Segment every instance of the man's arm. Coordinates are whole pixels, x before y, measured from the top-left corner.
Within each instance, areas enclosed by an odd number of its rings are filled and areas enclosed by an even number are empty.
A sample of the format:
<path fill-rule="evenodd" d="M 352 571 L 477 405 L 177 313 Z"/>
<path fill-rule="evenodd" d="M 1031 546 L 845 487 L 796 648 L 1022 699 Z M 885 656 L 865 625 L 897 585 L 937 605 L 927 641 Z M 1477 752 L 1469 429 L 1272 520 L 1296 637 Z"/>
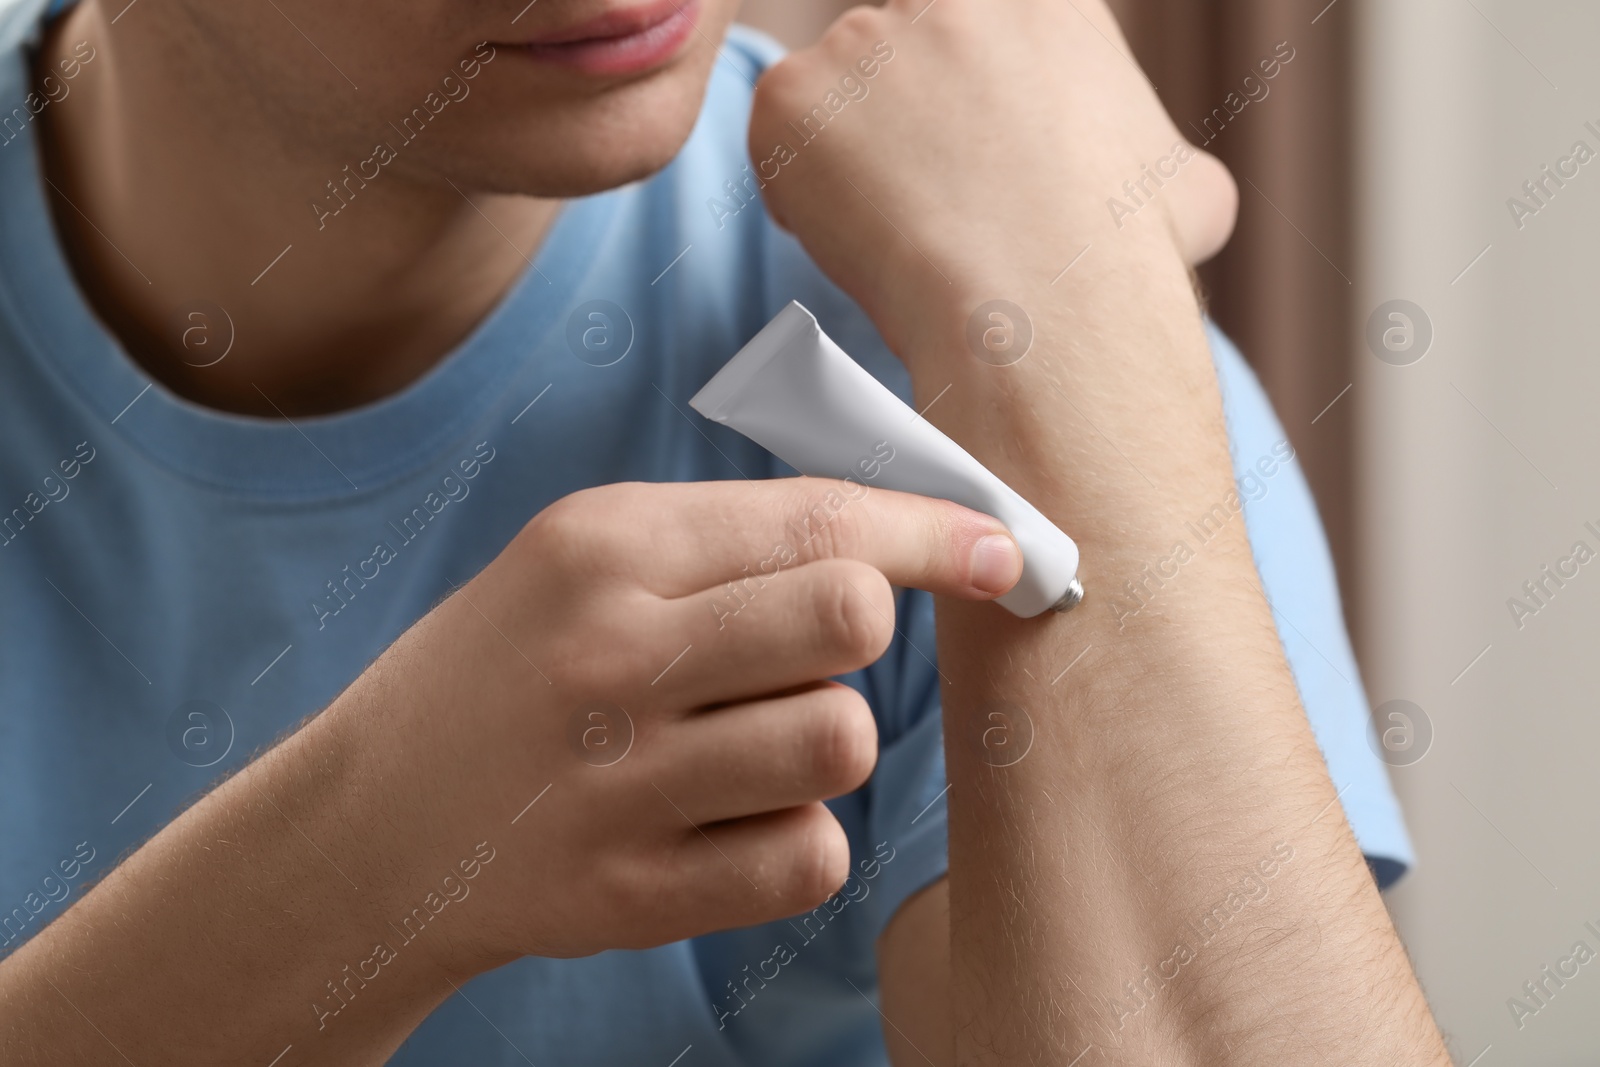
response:
<path fill-rule="evenodd" d="M 1186 526 L 1235 493 L 1217 384 L 1187 268 L 1225 226 L 1232 205 L 1214 192 L 1215 164 L 1189 150 L 1188 174 L 1152 192 L 1133 221 L 1108 216 L 1106 202 L 1182 143 L 1127 57 L 1102 4 L 898 4 L 843 20 L 821 46 L 769 74 L 751 135 L 758 145 L 841 63 L 882 39 L 895 51 L 866 105 L 829 126 L 829 142 L 807 147 L 768 191 L 777 215 L 868 312 L 907 365 L 926 414 L 1079 540 L 1090 600 L 1069 616 L 1020 620 L 991 608 L 940 603 L 938 625 L 950 789 L 949 1023 L 926 1030 L 924 1057 L 949 1047 L 958 1063 L 1192 1062 L 1197 1063 L 1447 1062 L 1437 1031 L 1324 769 L 1283 654 L 1241 522 L 1227 524 L 1192 552 L 1174 553 Z M 1027 357 L 1004 366 L 968 346 L 968 316 L 994 298 L 1025 308 L 1034 336 Z M 998 714 L 1034 727 L 1028 757 L 1005 767 L 984 744 Z M 897 1025 L 906 940 L 899 919 L 885 937 L 885 1012 Z M 1132 618 L 1110 606 L 1150 566 L 1169 576 Z M 907 906 L 930 931 L 940 904 L 937 888 Z"/>
<path fill-rule="evenodd" d="M 1319 1062 L 1331 1048 L 1342 1062 L 1439 1062 L 1444 1054 L 1420 992 L 1342 812 L 1301 709 L 1241 523 L 1231 523 L 1204 545 L 1125 628 L 1107 607 L 1033 626 L 941 606 L 940 654 L 952 684 L 945 691 L 951 794 L 951 926 L 955 1015 L 962 1061 L 1040 1055 L 1075 1057 L 1092 1045 L 1150 1059 L 1179 1056 L 1202 1063 Z M 992 443 L 984 456 L 1058 521 L 1074 524 L 1098 587 L 1113 595 L 1147 565 L 1172 556 L 1185 516 L 1203 516 L 1233 489 L 1215 384 L 1183 264 L 1172 251 L 1130 249 L 1128 259 L 1085 274 L 1062 299 L 1077 299 L 1076 330 L 1104 339 L 1105 347 L 1062 360 L 1061 371 L 1082 380 L 1087 360 L 1104 369 L 1118 352 L 1159 356 L 1106 392 L 1090 401 L 1099 430 L 1124 447 L 1068 450 L 1081 431 L 971 382 L 943 417 L 969 445 L 984 439 L 976 417 L 986 404 L 1005 403 L 1012 418 L 1012 462 Z M 1011 767 L 991 767 L 979 743 L 985 709 L 996 701 L 1028 709 L 1037 731 L 1029 758 Z M 1064 693 L 1050 681 L 1086 647 Z M 1016 377 L 1043 385 L 1044 361 Z M 1125 472 L 1130 463 L 1160 486 Z"/>
<path fill-rule="evenodd" d="M 408 895 L 390 870 L 376 831 L 386 816 L 368 805 L 372 795 L 345 715 L 324 715 L 210 794 L 116 868 L 81 900 L 0 965 L 0 1061 L 10 1064 L 267 1063 L 292 1046 L 283 1063 L 381 1064 L 430 1011 L 454 992 L 436 968 L 442 929 L 379 968 L 371 965 L 375 942 L 398 940 L 385 924 L 406 915 Z M 472 856 L 475 841 L 456 842 L 463 856 Z"/>
<path fill-rule="evenodd" d="M 880 1006 L 887 1024 L 884 1028 L 885 1042 L 894 1067 L 915 1067 L 919 1064 L 946 1067 L 955 1063 L 955 1036 L 951 1013 L 951 949 L 948 878 L 944 877 L 904 902 L 881 935 L 877 947 L 880 989 Z"/>

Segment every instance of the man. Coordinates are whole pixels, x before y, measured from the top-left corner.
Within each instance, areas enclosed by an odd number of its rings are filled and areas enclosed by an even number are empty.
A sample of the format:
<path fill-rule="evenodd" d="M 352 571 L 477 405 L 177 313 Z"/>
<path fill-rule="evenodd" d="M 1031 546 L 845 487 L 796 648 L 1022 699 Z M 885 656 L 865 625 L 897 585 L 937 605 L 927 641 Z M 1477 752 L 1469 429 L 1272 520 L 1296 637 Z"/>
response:
<path fill-rule="evenodd" d="M 1180 143 L 1099 4 L 896 3 L 844 17 L 819 46 L 778 64 L 770 45 L 726 32 L 732 0 L 335 3 L 83 2 L 64 11 L 12 10 L 0 170 L 0 453 L 5 464 L 0 870 L 9 954 L 0 965 L 6 1063 L 875 1063 L 1083 1063 L 1447 1062 L 1361 849 L 1386 881 L 1408 857 L 1381 770 L 1364 748 L 1361 703 L 1319 534 L 1291 454 L 1238 357 L 1216 338 L 1237 472 L 1188 267 L 1226 240 L 1235 200 L 1222 168 Z M 1019 620 L 988 603 L 1020 570 L 1016 547 L 995 521 L 949 504 L 783 474 L 760 449 L 697 419 L 684 401 L 789 298 L 809 304 L 836 338 L 1079 540 L 1091 600 L 1068 616 Z M 1175 153 L 1185 162 L 1117 229 L 1104 199 Z"/>

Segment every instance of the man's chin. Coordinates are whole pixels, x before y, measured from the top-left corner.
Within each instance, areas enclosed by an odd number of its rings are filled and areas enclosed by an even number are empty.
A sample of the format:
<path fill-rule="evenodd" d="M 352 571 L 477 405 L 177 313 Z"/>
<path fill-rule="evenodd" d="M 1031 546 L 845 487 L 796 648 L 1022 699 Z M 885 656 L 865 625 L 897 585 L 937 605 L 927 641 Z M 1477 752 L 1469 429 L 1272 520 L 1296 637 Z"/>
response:
<path fill-rule="evenodd" d="M 553 102 L 541 108 L 527 108 L 519 121 L 503 117 L 490 128 L 463 131 L 470 140 L 453 145 L 437 166 L 460 185 L 463 178 L 485 192 L 568 198 L 594 194 L 654 176 L 674 160 L 692 133 L 701 110 L 710 72 L 687 67 L 667 79 L 644 81 L 584 102 Z M 508 100 L 500 116 L 515 115 Z"/>
<path fill-rule="evenodd" d="M 458 186 L 488 194 L 567 199 L 597 194 L 654 176 L 672 162 L 687 139 L 687 130 L 684 136 L 672 142 L 646 146 L 630 145 L 625 153 L 605 152 L 563 154 L 561 158 L 483 158 L 475 165 L 465 165 L 464 157 L 458 156 L 440 169 L 441 173 Z"/>

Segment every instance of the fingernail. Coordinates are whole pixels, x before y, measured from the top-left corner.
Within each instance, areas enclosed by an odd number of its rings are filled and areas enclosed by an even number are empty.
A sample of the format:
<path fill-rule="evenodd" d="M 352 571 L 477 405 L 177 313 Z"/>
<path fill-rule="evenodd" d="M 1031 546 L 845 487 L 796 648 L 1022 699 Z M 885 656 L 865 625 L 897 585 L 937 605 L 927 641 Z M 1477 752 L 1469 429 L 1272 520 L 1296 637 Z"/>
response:
<path fill-rule="evenodd" d="M 992 534 L 984 537 L 975 544 L 972 550 L 970 566 L 970 582 L 977 590 L 996 595 L 1002 594 L 1013 586 L 1020 576 L 1023 564 L 1019 548 L 1010 536 L 999 534 Z"/>

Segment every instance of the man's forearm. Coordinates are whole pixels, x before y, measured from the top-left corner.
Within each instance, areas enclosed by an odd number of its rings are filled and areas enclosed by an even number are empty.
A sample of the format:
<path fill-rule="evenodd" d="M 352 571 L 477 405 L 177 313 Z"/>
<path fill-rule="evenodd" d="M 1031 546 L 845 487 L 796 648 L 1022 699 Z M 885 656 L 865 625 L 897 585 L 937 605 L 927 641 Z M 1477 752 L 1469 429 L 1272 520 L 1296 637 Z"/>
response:
<path fill-rule="evenodd" d="M 333 718 L 312 723 L 186 812 L 114 870 L 80 902 L 0 965 L 0 1059 L 9 1064 L 267 1064 L 292 1044 L 284 1063 L 380 1064 L 452 988 L 436 975 L 426 942 L 402 949 L 373 974 L 374 943 L 399 941 L 386 924 L 401 918 L 387 902 L 404 874 L 386 866 L 358 788 L 358 776 Z"/>
<path fill-rule="evenodd" d="M 1100 243 L 1069 279 L 1052 287 L 1048 270 L 1010 269 L 997 288 L 1032 316 L 1034 350 L 1015 366 L 993 367 L 964 350 L 958 321 L 916 327 L 925 350 L 943 330 L 944 351 L 919 351 L 912 368 L 923 404 L 951 386 L 928 415 L 1079 539 L 1090 600 L 1064 618 L 1023 620 L 969 605 L 942 604 L 939 621 L 950 776 L 952 961 L 958 1062 L 1071 1062 L 1092 1045 L 1167 1062 L 1323 1062 L 1313 1047 L 1338 1049 L 1339 1062 L 1445 1062 L 1438 1036 L 1329 782 L 1274 630 L 1241 522 L 1203 544 L 1138 615 L 1121 619 L 1110 598 L 1172 552 L 1186 520 L 1206 513 L 1234 489 L 1214 372 L 1184 264 L 1155 227 Z M 1031 729 L 1031 751 L 1012 762 Z"/>

